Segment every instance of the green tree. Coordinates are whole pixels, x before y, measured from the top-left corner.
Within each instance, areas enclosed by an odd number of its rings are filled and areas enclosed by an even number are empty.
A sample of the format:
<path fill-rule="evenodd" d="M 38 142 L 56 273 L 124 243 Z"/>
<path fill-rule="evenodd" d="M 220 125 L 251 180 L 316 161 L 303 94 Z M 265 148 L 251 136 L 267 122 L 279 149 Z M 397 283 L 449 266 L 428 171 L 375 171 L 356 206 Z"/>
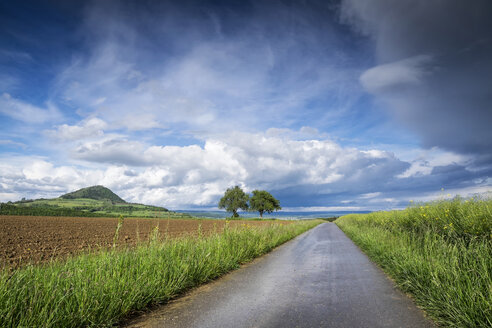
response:
<path fill-rule="evenodd" d="M 271 213 L 276 210 L 280 210 L 281 208 L 279 201 L 275 198 L 268 192 L 263 190 L 254 190 L 253 195 L 250 199 L 250 209 L 259 212 L 261 219 L 264 212 Z"/>
<path fill-rule="evenodd" d="M 237 210 L 239 209 L 248 210 L 248 203 L 249 197 L 239 186 L 235 186 L 227 189 L 223 197 L 220 199 L 218 207 L 232 213 L 234 217 L 239 217 Z"/>

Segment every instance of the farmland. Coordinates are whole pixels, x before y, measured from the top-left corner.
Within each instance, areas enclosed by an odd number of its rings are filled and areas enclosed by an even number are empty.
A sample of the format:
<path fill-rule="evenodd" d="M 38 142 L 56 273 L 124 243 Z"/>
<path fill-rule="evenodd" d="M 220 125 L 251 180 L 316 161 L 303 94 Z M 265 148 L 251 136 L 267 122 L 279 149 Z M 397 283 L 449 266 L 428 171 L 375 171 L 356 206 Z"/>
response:
<path fill-rule="evenodd" d="M 154 229 L 148 242 L 139 244 L 135 247 L 105 248 L 90 254 L 85 253 L 59 261 L 38 265 L 26 265 L 13 270 L 0 269 L 0 327 L 111 327 L 129 315 L 153 305 L 165 302 L 187 290 L 217 277 L 266 252 L 322 222 L 321 220 L 282 222 L 193 220 L 187 221 L 169 220 L 169 228 Z M 137 221 L 142 234 L 155 224 L 151 219 L 144 230 L 144 221 L 134 220 L 135 230 L 125 230 L 133 221 L 125 219 L 119 235 L 123 237 L 136 234 Z M 81 229 L 101 230 L 90 226 L 96 223 L 91 219 L 72 218 L 84 222 L 81 226 L 74 223 L 67 225 L 75 232 Z M 107 220 L 107 236 L 97 241 L 105 240 L 106 244 L 112 239 L 111 228 L 115 229 L 118 223 L 109 219 L 97 219 Z M 53 221 L 52 236 L 58 235 L 55 229 L 66 230 L 60 224 L 59 218 L 49 218 Z M 47 218 L 35 218 L 31 223 L 41 226 Z M 180 235 L 193 234 L 180 238 L 166 238 L 166 234 Z M 64 239 L 72 240 L 70 234 L 63 232 Z M 72 243 L 77 246 L 75 240 L 82 241 L 74 236 Z M 89 232 L 81 234 L 89 237 Z M 159 221 L 167 224 L 166 220 Z"/>
<path fill-rule="evenodd" d="M 63 258 L 83 252 L 112 246 L 118 219 L 108 218 L 41 217 L 31 216 L 0 216 L 0 266 L 16 267 L 30 262 L 35 263 L 47 262 L 52 259 Z M 140 242 L 148 241 L 151 233 L 157 226 L 159 230 L 161 238 L 172 238 L 189 235 L 196 235 L 200 232 L 204 235 L 208 235 L 214 231 L 221 232 L 226 224 L 224 220 L 170 219 L 171 220 L 155 219 L 125 219 L 119 235 L 118 246 L 132 246 Z M 272 224 L 267 221 L 247 221 L 248 226 L 262 226 Z M 246 222 L 242 221 L 232 221 L 228 224 L 232 227 L 240 227 Z"/>

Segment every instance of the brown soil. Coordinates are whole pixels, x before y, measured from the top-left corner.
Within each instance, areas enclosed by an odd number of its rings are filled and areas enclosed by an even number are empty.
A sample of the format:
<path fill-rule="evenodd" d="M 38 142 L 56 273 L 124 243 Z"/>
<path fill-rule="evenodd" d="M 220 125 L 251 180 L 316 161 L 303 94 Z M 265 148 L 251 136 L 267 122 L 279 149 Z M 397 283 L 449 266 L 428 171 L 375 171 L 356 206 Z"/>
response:
<path fill-rule="evenodd" d="M 103 248 L 108 248 L 112 246 L 118 219 L 108 218 L 41 217 L 27 216 L 0 216 L 0 268 L 6 266 L 13 268 L 29 263 L 44 263 L 56 258 L 61 258 L 87 251 Z M 168 219 L 132 219 L 126 219 L 119 233 L 118 246 L 132 246 L 140 242 L 147 242 L 152 231 L 158 225 L 161 238 L 169 237 L 174 238 L 187 235 L 197 235 L 201 224 L 202 235 L 206 235 L 215 231 L 221 232 L 225 224 L 225 220 Z M 234 227 L 242 227 L 246 224 L 255 226 L 270 225 L 272 222 L 250 221 L 230 221 L 229 226 Z"/>

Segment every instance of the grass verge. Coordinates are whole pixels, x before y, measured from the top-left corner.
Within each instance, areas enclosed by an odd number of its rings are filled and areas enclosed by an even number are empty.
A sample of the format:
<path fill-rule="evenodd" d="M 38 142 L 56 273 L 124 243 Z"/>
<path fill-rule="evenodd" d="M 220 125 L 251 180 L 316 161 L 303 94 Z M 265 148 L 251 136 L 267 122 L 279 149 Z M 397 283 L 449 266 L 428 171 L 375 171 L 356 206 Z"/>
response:
<path fill-rule="evenodd" d="M 163 242 L 158 241 L 157 234 L 149 244 L 132 249 L 107 251 L 75 257 L 62 262 L 41 266 L 30 266 L 11 272 L 5 270 L 0 273 L 0 327 L 107 327 L 112 326 L 133 312 L 141 310 L 151 305 L 165 302 L 190 288 L 215 278 L 266 252 L 322 222 L 323 221 L 307 221 L 288 224 L 275 224 L 265 227 L 253 227 L 246 224 L 242 228 L 233 229 L 227 228 L 221 233 L 202 238 L 192 238 L 170 239 Z"/>
<path fill-rule="evenodd" d="M 344 216 L 337 220 L 336 224 L 389 275 L 394 279 L 403 291 L 412 295 L 419 306 L 440 325 L 448 327 L 492 327 L 492 241 L 491 237 L 492 219 L 492 200 L 465 200 L 457 198 L 453 200 L 414 205 L 402 211 L 396 211 Z"/>

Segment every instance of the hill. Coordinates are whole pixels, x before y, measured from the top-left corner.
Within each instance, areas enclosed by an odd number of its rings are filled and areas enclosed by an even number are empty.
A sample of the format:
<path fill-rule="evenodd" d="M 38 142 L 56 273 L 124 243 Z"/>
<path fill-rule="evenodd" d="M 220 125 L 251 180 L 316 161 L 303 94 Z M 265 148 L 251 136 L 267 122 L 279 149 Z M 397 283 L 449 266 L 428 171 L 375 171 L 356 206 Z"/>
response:
<path fill-rule="evenodd" d="M 62 195 L 60 198 L 65 199 L 78 199 L 85 198 L 83 199 L 105 200 L 109 200 L 115 203 L 126 203 L 126 201 L 121 198 L 109 189 L 100 185 L 96 185 L 98 186 L 93 186 L 85 188 L 79 189 L 79 190 Z"/>
<path fill-rule="evenodd" d="M 190 218 L 191 216 L 187 214 L 170 211 L 163 207 L 133 203 L 129 203 L 125 201 L 106 187 L 100 186 L 92 186 L 69 193 L 63 195 L 57 198 L 49 199 L 23 200 L 11 203 L 0 204 L 0 215 L 19 215 L 42 216 L 58 216 L 81 217 L 118 217 L 122 215 L 126 217 L 159 218 Z"/>

